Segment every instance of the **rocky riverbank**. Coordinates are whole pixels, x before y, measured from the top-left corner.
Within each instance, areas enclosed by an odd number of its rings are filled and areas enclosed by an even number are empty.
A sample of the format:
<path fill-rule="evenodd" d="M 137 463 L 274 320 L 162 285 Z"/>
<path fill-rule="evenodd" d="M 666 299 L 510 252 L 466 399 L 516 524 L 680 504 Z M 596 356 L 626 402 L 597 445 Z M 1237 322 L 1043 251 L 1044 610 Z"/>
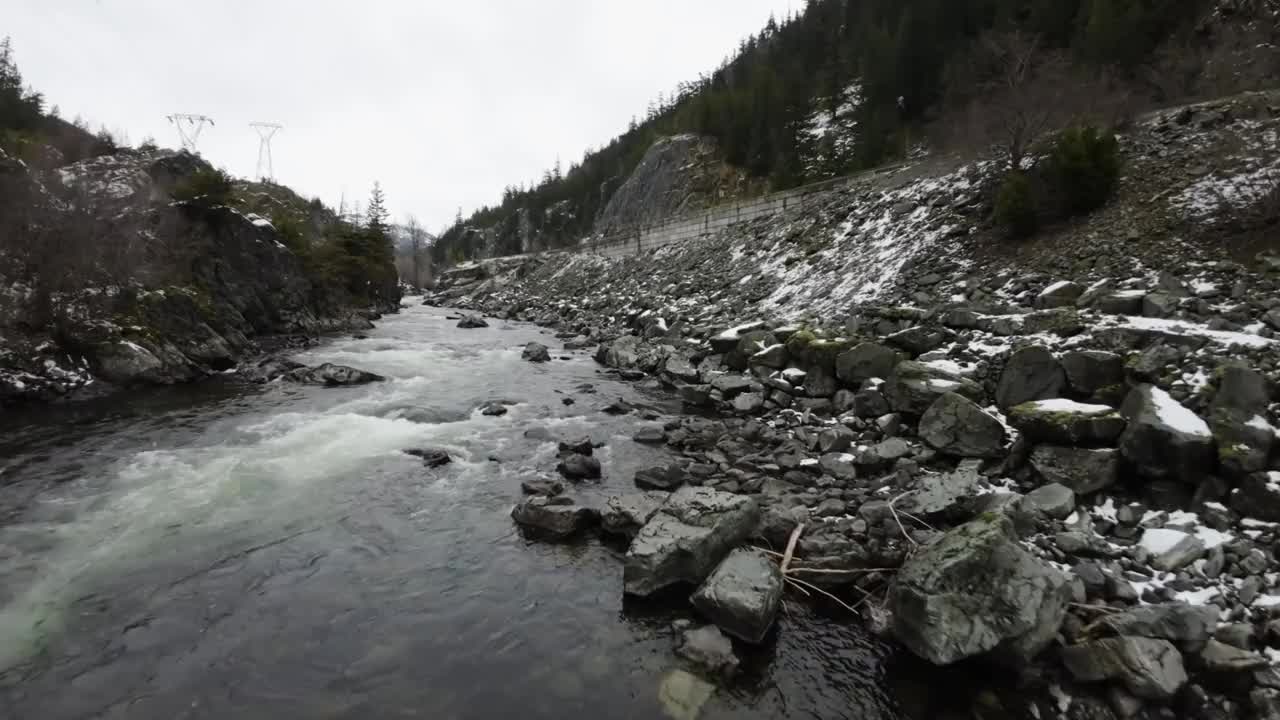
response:
<path fill-rule="evenodd" d="M 433 301 L 557 327 L 567 349 L 598 345 L 596 360 L 628 379 L 652 378 L 679 395 L 691 412 L 638 435 L 636 441 L 665 443 L 681 457 L 677 464 L 636 473 L 637 494 L 595 509 L 580 507 L 561 483 L 531 488 L 540 495 L 516 508 L 516 521 L 563 537 L 600 527 L 628 538 L 624 592 L 643 596 L 677 587 L 717 630 L 691 630 L 680 652 L 716 676 L 737 664 L 726 634 L 745 648 L 765 636 L 783 590 L 841 608 L 933 665 L 1000 667 L 998 685 L 1015 685 L 1024 707 L 1013 717 L 1280 717 L 1280 457 L 1280 341 L 1280 258 L 1263 254 L 1247 264 L 1219 260 L 1105 278 L 1097 270 L 1068 277 L 1031 269 L 1017 277 L 967 270 L 968 296 L 858 306 L 799 321 L 763 302 L 750 282 L 690 276 L 642 273 L 703 250 L 689 247 L 615 263 L 551 257 L 452 277 Z M 653 296 L 618 292 L 622 282 L 654 291 Z"/>

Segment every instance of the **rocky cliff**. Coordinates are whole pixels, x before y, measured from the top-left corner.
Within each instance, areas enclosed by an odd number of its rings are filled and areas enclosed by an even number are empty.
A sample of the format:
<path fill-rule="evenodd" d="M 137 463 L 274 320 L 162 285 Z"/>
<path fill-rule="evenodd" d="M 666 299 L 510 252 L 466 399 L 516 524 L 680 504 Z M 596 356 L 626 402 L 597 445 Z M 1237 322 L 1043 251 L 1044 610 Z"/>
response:
<path fill-rule="evenodd" d="M 355 307 L 341 290 L 309 270 L 270 221 L 247 210 L 249 205 L 265 203 L 306 216 L 311 210 L 294 194 L 265 200 L 260 188 L 241 187 L 226 204 L 198 197 L 188 201 L 174 201 L 173 192 L 210 167 L 194 155 L 164 151 L 117 151 L 40 174 L 13 160 L 5 164 L 7 242 L 0 267 L 0 402 L 49 399 L 131 385 L 184 382 L 229 369 L 258 349 L 253 339 L 268 335 L 316 333 L 369 326 L 369 318 L 398 307 L 399 290 L 386 287 L 379 307 Z"/>

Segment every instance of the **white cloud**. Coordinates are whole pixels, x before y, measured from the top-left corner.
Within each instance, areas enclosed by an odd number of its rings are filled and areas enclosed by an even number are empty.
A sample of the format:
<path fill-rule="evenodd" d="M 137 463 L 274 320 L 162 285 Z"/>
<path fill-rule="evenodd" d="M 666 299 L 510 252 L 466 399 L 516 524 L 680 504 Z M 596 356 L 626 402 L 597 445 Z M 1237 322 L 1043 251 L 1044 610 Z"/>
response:
<path fill-rule="evenodd" d="M 466 2 L 419 0 L 3 0 L 5 24 L 26 79 L 60 107 L 65 118 L 81 115 L 94 124 L 127 132 L 134 143 L 151 134 L 166 146 L 178 143 L 164 116 L 174 112 L 206 113 L 218 122 L 200 141 L 204 156 L 238 175 L 252 175 L 257 160 L 257 137 L 247 123 L 260 119 L 286 125 L 273 146 L 277 179 L 335 205 L 342 195 L 363 201 L 374 179 L 382 181 L 395 214 L 414 212 L 433 230 L 449 223 L 459 205 L 466 210 L 497 200 L 504 185 L 531 181 L 560 156 L 565 165 L 612 138 L 658 94 L 715 67 L 748 34 L 759 30 L 773 11 L 780 18 L 802 0 L 538 0 L 473 0 Z"/>

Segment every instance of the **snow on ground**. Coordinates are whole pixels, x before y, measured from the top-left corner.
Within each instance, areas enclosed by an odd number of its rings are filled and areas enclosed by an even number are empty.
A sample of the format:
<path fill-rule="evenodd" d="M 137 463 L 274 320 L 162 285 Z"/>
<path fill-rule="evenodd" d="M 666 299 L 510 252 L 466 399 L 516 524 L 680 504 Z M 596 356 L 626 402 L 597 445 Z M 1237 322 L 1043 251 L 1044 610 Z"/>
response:
<path fill-rule="evenodd" d="M 1236 332 L 1212 330 L 1203 325 L 1182 320 L 1127 316 L 1120 316 L 1113 318 L 1106 318 L 1099 324 L 1099 328 L 1111 327 L 1130 328 L 1141 330 L 1151 330 L 1203 338 L 1213 343 L 1226 347 L 1237 346 L 1251 348 L 1261 348 L 1271 346 L 1276 341 L 1246 332 Z"/>

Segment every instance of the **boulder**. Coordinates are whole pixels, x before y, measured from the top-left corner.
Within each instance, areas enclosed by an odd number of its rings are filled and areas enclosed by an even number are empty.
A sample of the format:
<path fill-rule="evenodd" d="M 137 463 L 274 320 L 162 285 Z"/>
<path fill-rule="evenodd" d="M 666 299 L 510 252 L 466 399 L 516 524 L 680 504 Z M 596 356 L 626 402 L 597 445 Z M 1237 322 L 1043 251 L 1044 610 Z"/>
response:
<path fill-rule="evenodd" d="M 671 491 L 676 489 L 685 484 L 687 477 L 683 469 L 677 464 L 664 465 L 641 469 L 635 473 L 634 482 L 637 487 L 648 490 Z"/>
<path fill-rule="evenodd" d="M 1137 697 L 1154 700 L 1169 700 L 1188 682 L 1180 651 L 1168 641 L 1142 637 L 1116 637 L 1064 648 L 1061 653 L 1061 660 L 1075 680 L 1082 682 L 1119 681 Z"/>
<path fill-rule="evenodd" d="M 981 386 L 969 379 L 935 366 L 913 361 L 904 361 L 897 365 L 884 387 L 884 392 L 892 411 L 916 417 L 922 416 L 938 398 L 947 393 L 956 393 L 980 403 L 984 394 Z"/>
<path fill-rule="evenodd" d="M 511 515 L 518 524 L 539 534 L 558 539 L 565 539 L 589 529 L 598 523 L 600 518 L 599 513 L 593 509 L 573 504 L 563 504 L 568 498 L 533 497 L 517 505 L 512 511 Z"/>
<path fill-rule="evenodd" d="M 897 574 L 890 597 L 894 635 L 915 654 L 937 665 L 947 665 L 969 658 L 990 654 L 1001 661 L 1025 663 L 1050 644 L 1062 623 L 1071 594 L 1071 584 L 1066 575 L 1027 552 L 1017 540 L 1011 519 L 999 513 L 987 513 L 978 519 L 947 532 L 942 538 L 910 557 Z"/>
<path fill-rule="evenodd" d="M 1231 497 L 1231 507 L 1243 516 L 1269 522 L 1280 522 L 1280 472 L 1272 471 L 1263 473 L 1256 473 L 1243 479 L 1238 490 Z"/>
<path fill-rule="evenodd" d="M 668 499 L 669 493 L 651 491 L 612 497 L 606 502 L 606 507 L 601 516 L 602 529 L 610 534 L 623 536 L 629 539 L 634 537 Z"/>
<path fill-rule="evenodd" d="M 1200 660 L 1205 670 L 1212 673 L 1234 673 L 1247 672 L 1263 668 L 1271 665 L 1269 659 L 1262 655 L 1229 645 L 1211 638 L 1200 653 Z"/>
<path fill-rule="evenodd" d="M 430 468 L 436 468 L 451 463 L 452 459 L 447 451 L 438 449 L 410 449 L 403 451 L 407 454 L 416 457 L 421 458 L 426 466 Z"/>
<path fill-rule="evenodd" d="M 691 662 L 702 671 L 713 676 L 729 677 L 736 673 L 740 662 L 733 650 L 732 642 L 714 624 L 684 631 L 680 645 L 676 651 L 679 656 Z"/>
<path fill-rule="evenodd" d="M 463 329 L 476 329 L 489 327 L 488 323 L 479 315 L 471 314 L 466 314 L 457 322 L 457 327 Z"/>
<path fill-rule="evenodd" d="M 1205 551 L 1204 543 L 1197 536 L 1177 530 L 1162 528 L 1148 528 L 1143 533 L 1139 544 L 1151 554 L 1151 567 L 1163 572 L 1175 572 L 1187 566 L 1204 555 Z"/>
<path fill-rule="evenodd" d="M 1183 603 L 1167 603 L 1137 607 L 1121 613 L 1104 615 L 1086 629 L 1087 634 L 1098 635 L 1134 636 L 1165 640 L 1175 643 L 1184 653 L 1198 653 L 1204 648 L 1217 624 L 1219 611 L 1215 605 L 1191 605 Z"/>
<path fill-rule="evenodd" d="M 1145 290 L 1122 290 L 1101 296 L 1095 304 L 1097 309 L 1102 313 L 1118 315 L 1138 315 L 1142 312 L 1144 300 L 1147 294 Z"/>
<path fill-rule="evenodd" d="M 565 477 L 570 480 L 577 481 L 589 479 L 598 479 L 602 477 L 602 467 L 600 461 L 595 457 L 574 452 L 566 455 L 557 466 L 557 470 Z"/>
<path fill-rule="evenodd" d="M 1221 368 L 1219 388 L 1209 409 L 1209 423 L 1217 445 L 1219 463 L 1229 475 L 1239 477 L 1265 470 L 1270 456 L 1277 442 L 1277 430 L 1266 420 L 1265 415 L 1270 396 L 1269 384 L 1265 376 L 1249 367 L 1237 364 L 1230 364 Z"/>
<path fill-rule="evenodd" d="M 757 525 L 761 511 L 753 498 L 718 491 L 702 487 L 684 487 L 676 491 L 640 531 L 630 545 L 624 563 L 624 590 L 629 594 L 645 596 L 679 583 L 700 584 L 731 549 L 743 542 Z"/>
<path fill-rule="evenodd" d="M 850 387 L 859 387 L 863 382 L 875 378 L 885 379 L 889 377 L 900 360 L 899 353 L 891 348 L 875 343 L 862 343 L 838 356 L 836 368 L 838 378 Z"/>
<path fill-rule="evenodd" d="M 760 644 L 774 621 L 783 593 L 783 578 L 778 564 L 760 550 L 740 548 L 729 553 L 691 598 L 693 605 L 705 616 L 727 633 L 747 643 Z"/>
<path fill-rule="evenodd" d="M 785 368 L 789 360 L 789 354 L 784 344 L 775 344 L 764 348 L 749 357 L 749 364 L 753 367 L 761 367 L 780 370 Z"/>
<path fill-rule="evenodd" d="M 1152 385 L 1140 385 L 1131 392 L 1121 407 L 1121 413 L 1128 421 L 1128 426 L 1120 440 L 1120 448 L 1124 458 L 1132 464 L 1139 474 L 1150 479 L 1172 478 L 1197 484 L 1212 468 L 1215 454 L 1214 439 L 1207 423 L 1168 395 L 1165 391 Z"/>
<path fill-rule="evenodd" d="M 936 400 L 923 415 L 919 423 L 919 436 L 933 448 L 946 455 L 975 458 L 996 458 L 1003 455 L 1007 434 L 1002 423 L 969 399 L 956 393 L 945 393 Z"/>
<path fill-rule="evenodd" d="M 1091 445 L 1111 443 L 1125 431 L 1126 420 L 1110 406 L 1087 404 L 1061 399 L 1053 399 L 1026 403 L 1013 407 L 1007 421 L 1032 442 L 1062 445 Z"/>
<path fill-rule="evenodd" d="M 1112 448 L 1079 448 L 1050 445 L 1037 445 L 1030 455 L 1030 465 L 1045 483 L 1055 483 L 1068 488 L 1078 496 L 1088 495 L 1111 486 L 1118 480 L 1120 451 Z"/>
<path fill-rule="evenodd" d="M 981 460 L 965 460 L 954 472 L 942 474 L 929 474 L 922 477 L 917 488 L 902 495 L 894 506 L 898 509 L 930 522 L 965 520 L 973 516 L 970 510 L 971 500 L 977 493 L 981 479 L 980 472 Z"/>
<path fill-rule="evenodd" d="M 1036 297 L 1035 306 L 1040 309 L 1049 309 L 1075 306 L 1078 300 L 1085 292 L 1084 286 L 1071 281 L 1059 281 L 1047 287 Z"/>
<path fill-rule="evenodd" d="M 765 403 L 765 399 L 763 393 L 744 393 L 737 396 L 732 400 L 731 404 L 734 410 L 739 413 L 749 415 L 760 412 L 763 408 Z"/>
<path fill-rule="evenodd" d="M 527 495 L 538 495 L 550 497 L 562 494 L 564 491 L 564 485 L 559 481 L 547 478 L 534 478 L 522 481 L 521 486 L 522 492 Z"/>
<path fill-rule="evenodd" d="M 1075 509 L 1075 494 L 1067 487 L 1057 484 L 1048 484 L 1040 487 L 1025 496 L 1026 506 L 1042 513 L 1047 517 L 1057 520 L 1065 520 Z"/>
<path fill-rule="evenodd" d="M 293 370 L 286 374 L 285 378 L 290 381 L 306 384 L 321 385 L 328 387 L 362 385 L 377 382 L 385 381 L 385 377 L 372 373 L 345 366 L 327 363 L 313 368 L 304 367 Z"/>
<path fill-rule="evenodd" d="M 749 369 L 753 357 L 767 348 L 778 344 L 777 339 L 772 333 L 764 330 L 756 330 L 743 333 L 735 347 L 724 355 L 724 364 L 731 369 L 741 372 Z"/>
<path fill-rule="evenodd" d="M 737 349 L 740 341 L 745 334 L 764 330 L 766 326 L 763 322 L 752 322 L 725 331 L 710 338 L 710 342 L 713 353 L 721 355 L 729 353 Z"/>
<path fill-rule="evenodd" d="M 1065 372 L 1057 359 L 1047 348 L 1040 346 L 1029 346 L 1014 352 L 1007 362 L 996 389 L 996 402 L 999 407 L 1006 410 L 1031 401 L 1059 398 L 1066 384 Z"/>
<path fill-rule="evenodd" d="M 542 363 L 549 362 L 551 359 L 549 348 L 541 343 L 533 342 L 529 342 L 522 351 L 522 359 L 535 363 Z"/>
<path fill-rule="evenodd" d="M 885 339 L 886 343 L 902 350 L 914 357 L 931 351 L 940 347 L 953 337 L 954 333 L 942 328 L 934 328 L 918 325 L 889 335 Z"/>
<path fill-rule="evenodd" d="M 1060 359 L 1070 391 L 1085 396 L 1094 396 L 1108 389 L 1121 387 L 1125 381 L 1124 360 L 1120 355 L 1105 351 L 1085 350 L 1064 353 Z"/>
<path fill-rule="evenodd" d="M 483 416 L 490 417 L 498 417 L 507 415 L 509 411 L 507 407 L 500 402 L 491 402 L 481 407 L 480 411 Z"/>

